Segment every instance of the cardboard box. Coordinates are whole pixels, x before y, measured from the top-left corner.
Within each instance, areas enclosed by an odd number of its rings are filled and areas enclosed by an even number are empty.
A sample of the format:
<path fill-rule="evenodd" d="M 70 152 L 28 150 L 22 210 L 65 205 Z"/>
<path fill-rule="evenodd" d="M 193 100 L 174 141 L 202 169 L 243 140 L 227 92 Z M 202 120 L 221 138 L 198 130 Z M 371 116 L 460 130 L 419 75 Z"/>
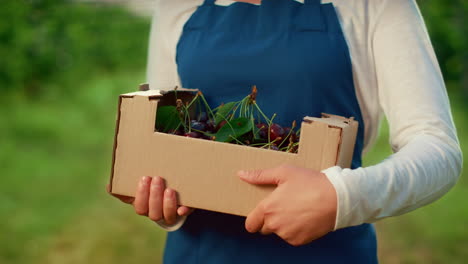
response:
<path fill-rule="evenodd" d="M 358 124 L 355 120 L 332 115 L 323 114 L 322 118 L 305 117 L 301 125 L 301 136 L 297 154 L 179 136 L 155 132 L 156 111 L 158 106 L 175 103 L 174 93 L 155 90 L 148 90 L 120 95 L 111 174 L 111 193 L 133 197 L 141 176 L 160 176 L 164 178 L 168 187 L 178 191 L 180 204 L 192 207 L 245 216 L 266 196 L 273 190 L 275 186 L 255 186 L 244 182 L 235 175 L 238 170 L 263 169 L 288 164 L 320 170 L 336 165 L 349 168 L 352 159 Z M 191 89 L 178 89 L 177 97 L 188 99 L 194 94 Z"/>

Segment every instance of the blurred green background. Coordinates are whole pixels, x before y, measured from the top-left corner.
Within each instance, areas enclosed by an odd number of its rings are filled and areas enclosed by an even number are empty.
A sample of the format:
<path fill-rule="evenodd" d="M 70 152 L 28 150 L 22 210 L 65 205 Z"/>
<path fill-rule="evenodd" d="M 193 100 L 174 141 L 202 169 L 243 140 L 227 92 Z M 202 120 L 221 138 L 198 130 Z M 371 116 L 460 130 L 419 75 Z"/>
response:
<path fill-rule="evenodd" d="M 0 9 L 0 159 L 0 263 L 160 263 L 165 234 L 150 221 L 133 213 L 131 207 L 122 204 L 105 193 L 104 186 L 109 178 L 117 99 L 118 94 L 137 89 L 137 84 L 144 82 L 150 18 L 121 5 L 115 5 L 108 1 L 31 0 L 27 1 L 7 0 L 2 2 Z M 379 239 L 379 253 L 382 263 L 465 263 L 468 258 L 468 211 L 465 204 L 468 187 L 467 175 L 462 175 L 458 184 L 439 201 L 401 217 L 385 219 L 377 224 Z M 465 103 L 468 97 L 468 1 L 427 0 L 419 2 L 428 27 L 446 80 L 456 124 L 463 149 L 468 150 L 468 107 Z M 383 124 L 376 147 L 365 158 L 366 165 L 377 163 L 391 153 L 388 143 L 387 125 Z"/>

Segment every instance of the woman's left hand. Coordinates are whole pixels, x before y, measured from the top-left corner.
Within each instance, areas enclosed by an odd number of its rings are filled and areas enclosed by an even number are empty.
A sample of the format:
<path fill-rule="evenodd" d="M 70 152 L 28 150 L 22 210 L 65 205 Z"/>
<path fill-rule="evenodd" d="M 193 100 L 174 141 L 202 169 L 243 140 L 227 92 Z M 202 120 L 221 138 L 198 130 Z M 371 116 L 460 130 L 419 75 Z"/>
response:
<path fill-rule="evenodd" d="M 284 165 L 278 167 L 264 170 L 244 171 L 238 172 L 238 176 L 243 180 L 252 184 L 274 184 L 278 186 L 273 192 L 257 205 L 257 206 L 248 216 L 246 220 L 245 226 L 248 231 L 252 233 L 259 232 L 263 234 L 268 234 L 275 233 L 291 245 L 296 246 L 303 245 L 323 236 L 334 229 L 337 209 L 337 197 L 335 189 L 325 174 L 314 170 Z"/>

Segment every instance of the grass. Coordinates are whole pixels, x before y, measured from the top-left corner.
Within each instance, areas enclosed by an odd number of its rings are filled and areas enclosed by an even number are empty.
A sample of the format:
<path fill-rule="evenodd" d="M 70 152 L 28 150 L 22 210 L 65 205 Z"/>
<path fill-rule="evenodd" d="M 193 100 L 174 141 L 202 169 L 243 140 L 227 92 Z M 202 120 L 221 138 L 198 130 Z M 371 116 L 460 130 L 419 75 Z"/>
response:
<path fill-rule="evenodd" d="M 28 100 L 22 97 L 13 97 L 1 100 L 0 111 L 2 118 L 0 125 L 0 166 L 2 173 L 2 183 L 0 187 L 0 263 L 36 263 L 43 264 L 100 263 L 160 263 L 165 233 L 145 218 L 136 216 L 131 207 L 122 204 L 105 193 L 104 188 L 109 176 L 117 100 L 118 94 L 135 90 L 138 83 L 145 79 L 139 71 L 115 76 L 105 76 L 77 85 L 76 92 L 65 97 L 50 93 L 38 100 Z M 464 206 L 468 185 L 463 175 L 458 185 L 438 202 L 401 217 L 387 219 L 378 223 L 379 247 L 382 263 L 461 263 L 468 258 L 468 232 L 465 228 L 468 221 L 468 213 Z M 366 164 L 376 163 L 390 153 L 385 125 L 376 146 L 366 157 Z M 453 101 L 453 107 L 462 145 L 466 150 L 467 142 L 464 136 L 468 128 L 463 119 L 466 113 L 461 102 Z M 58 87 L 48 87 L 52 90 Z"/>
<path fill-rule="evenodd" d="M 137 89 L 137 84 L 145 79 L 141 72 L 125 74 L 111 78 L 103 78 L 90 81 L 77 87 L 80 92 L 70 96 L 57 97 L 51 94 L 38 101 L 27 101 L 23 98 L 12 98 L 5 100 L 0 108 L 2 119 L 0 126 L 0 166 L 2 170 L 2 183 L 0 187 L 0 216 L 3 220 L 0 224 L 0 263 L 132 263 L 136 261 L 159 260 L 162 250 L 162 239 L 163 233 L 150 222 L 135 216 L 130 207 L 119 203 L 105 193 L 104 187 L 109 177 L 117 101 L 118 94 Z"/>

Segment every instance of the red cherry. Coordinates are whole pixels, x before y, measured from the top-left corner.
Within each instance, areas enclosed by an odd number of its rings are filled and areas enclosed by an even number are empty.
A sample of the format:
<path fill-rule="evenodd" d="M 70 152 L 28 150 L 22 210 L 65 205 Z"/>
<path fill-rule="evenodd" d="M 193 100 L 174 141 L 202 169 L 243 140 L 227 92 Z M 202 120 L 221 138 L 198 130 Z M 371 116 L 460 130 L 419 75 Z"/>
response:
<path fill-rule="evenodd" d="M 276 124 L 272 124 L 270 127 L 270 141 L 279 140 L 281 140 L 285 135 L 285 131 L 280 125 Z"/>

